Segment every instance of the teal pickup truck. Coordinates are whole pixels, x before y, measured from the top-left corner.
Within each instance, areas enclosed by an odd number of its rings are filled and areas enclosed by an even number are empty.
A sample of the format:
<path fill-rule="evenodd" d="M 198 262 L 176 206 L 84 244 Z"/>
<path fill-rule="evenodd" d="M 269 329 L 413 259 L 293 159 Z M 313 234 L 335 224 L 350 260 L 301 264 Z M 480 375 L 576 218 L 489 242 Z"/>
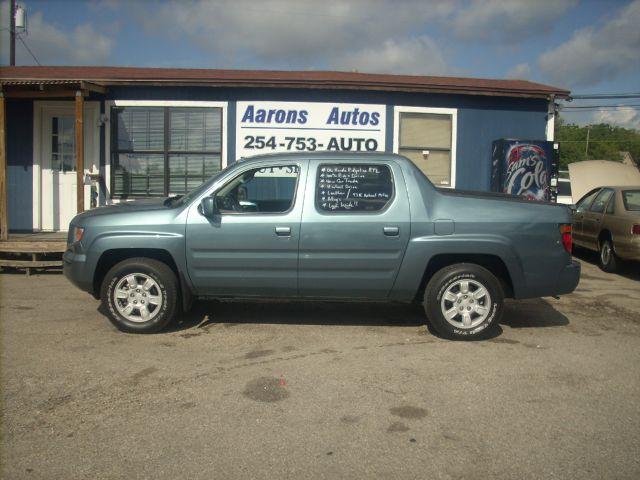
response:
<path fill-rule="evenodd" d="M 571 215 L 567 207 L 528 201 L 510 195 L 437 189 L 412 162 L 402 156 L 387 154 L 304 153 L 262 156 L 235 162 L 186 195 L 119 203 L 85 212 L 72 219 L 64 262 L 64 274 L 78 287 L 101 299 L 112 323 L 122 331 L 145 333 L 162 330 L 181 310 L 188 310 L 195 298 L 272 298 L 422 302 L 430 324 L 442 336 L 453 339 L 470 339 L 486 335 L 502 316 L 504 298 L 520 299 L 571 293 L 578 284 L 581 266 L 572 260 Z"/>

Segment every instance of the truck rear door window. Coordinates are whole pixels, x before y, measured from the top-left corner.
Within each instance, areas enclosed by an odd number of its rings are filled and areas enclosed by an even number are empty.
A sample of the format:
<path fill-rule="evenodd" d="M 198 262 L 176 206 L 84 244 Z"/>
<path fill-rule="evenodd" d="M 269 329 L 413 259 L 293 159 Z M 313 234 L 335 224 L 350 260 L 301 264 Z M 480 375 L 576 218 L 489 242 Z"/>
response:
<path fill-rule="evenodd" d="M 375 212 L 383 210 L 392 200 L 394 193 L 393 179 L 390 168 L 386 165 L 370 164 L 321 164 L 318 168 L 316 183 L 316 208 L 323 212 L 337 213 L 344 212 Z"/>

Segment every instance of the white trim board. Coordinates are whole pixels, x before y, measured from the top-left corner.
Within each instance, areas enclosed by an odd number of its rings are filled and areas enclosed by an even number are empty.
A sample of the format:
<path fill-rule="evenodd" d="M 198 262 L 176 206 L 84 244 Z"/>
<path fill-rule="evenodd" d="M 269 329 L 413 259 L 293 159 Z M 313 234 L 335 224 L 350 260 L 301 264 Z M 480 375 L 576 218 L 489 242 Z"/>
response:
<path fill-rule="evenodd" d="M 546 135 L 546 141 L 554 141 L 555 127 L 555 100 L 551 99 L 549 102 L 547 112 Z"/>
<path fill-rule="evenodd" d="M 442 114 L 451 115 L 452 119 L 451 162 L 451 185 L 443 188 L 455 188 L 456 182 L 457 148 L 457 116 L 458 110 L 453 108 L 420 107 L 408 106 L 394 106 L 393 152 L 399 154 L 400 142 L 400 113 L 414 113 L 437 114 Z"/>
<path fill-rule="evenodd" d="M 228 110 L 228 102 L 220 101 L 201 101 L 179 100 L 105 100 L 105 107 L 105 184 L 108 191 L 111 187 L 111 122 L 111 108 L 120 106 L 163 107 L 213 107 L 222 109 L 221 167 L 225 168 L 228 164 L 227 154 L 228 122 L 227 118 Z M 104 196 L 106 203 L 119 203 L 121 199 L 112 199 L 110 190 Z"/>

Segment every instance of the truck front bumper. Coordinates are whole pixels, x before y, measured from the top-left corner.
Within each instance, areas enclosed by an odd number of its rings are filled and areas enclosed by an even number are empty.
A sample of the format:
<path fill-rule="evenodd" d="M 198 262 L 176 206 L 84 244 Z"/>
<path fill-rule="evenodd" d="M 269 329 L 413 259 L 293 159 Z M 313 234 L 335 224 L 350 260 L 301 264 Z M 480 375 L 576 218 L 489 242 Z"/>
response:
<path fill-rule="evenodd" d="M 577 261 L 572 260 L 571 264 L 565 266 L 565 267 L 561 272 L 556 287 L 557 295 L 569 294 L 575 290 L 579 283 L 581 270 L 581 266 Z"/>
<path fill-rule="evenodd" d="M 81 290 L 94 294 L 93 289 L 93 276 L 90 272 L 90 268 L 87 267 L 87 255 L 77 252 L 72 244 L 65 252 L 63 255 L 63 273 L 69 281 Z"/>

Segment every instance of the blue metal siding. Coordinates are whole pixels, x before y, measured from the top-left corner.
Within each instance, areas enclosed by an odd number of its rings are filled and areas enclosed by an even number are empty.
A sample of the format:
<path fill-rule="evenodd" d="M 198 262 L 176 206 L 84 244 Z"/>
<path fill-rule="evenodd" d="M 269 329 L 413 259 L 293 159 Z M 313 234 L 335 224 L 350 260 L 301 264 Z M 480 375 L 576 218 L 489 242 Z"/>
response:
<path fill-rule="evenodd" d="M 459 109 L 458 114 L 456 182 L 456 188 L 474 190 L 489 190 L 491 173 L 491 152 L 493 140 L 504 138 L 537 139 L 546 140 L 546 107 L 543 111 L 480 109 Z"/>
<path fill-rule="evenodd" d="M 236 147 L 235 143 L 236 101 L 248 100 L 381 104 L 387 106 L 385 139 L 387 152 L 393 152 L 394 106 L 457 108 L 458 112 L 457 137 L 456 187 L 462 189 L 489 190 L 491 167 L 491 142 L 500 138 L 545 139 L 547 103 L 544 99 L 535 99 L 437 94 L 402 93 L 350 90 L 274 89 L 211 88 L 201 87 L 112 87 L 106 96 L 94 96 L 90 99 L 171 100 L 198 100 L 227 102 L 227 161 L 231 164 L 235 159 Z M 28 100 L 9 100 L 7 104 L 9 223 L 11 230 L 29 230 L 32 226 L 32 216 L 33 108 L 33 102 Z M 104 163 L 111 161 L 104 158 L 104 144 L 109 141 L 109 125 L 100 137 L 100 170 L 104 173 Z"/>
<path fill-rule="evenodd" d="M 30 231 L 33 226 L 33 105 L 31 101 L 8 100 L 6 106 L 7 130 L 7 164 L 8 202 L 8 214 L 9 230 L 14 231 L 26 230 Z"/>
<path fill-rule="evenodd" d="M 235 161 L 235 145 L 236 101 L 250 100 L 312 102 L 330 102 L 383 104 L 387 106 L 386 125 L 386 151 L 393 152 L 394 106 L 454 108 L 458 109 L 456 178 L 456 187 L 462 189 L 489 190 L 491 170 L 491 142 L 500 138 L 546 139 L 546 124 L 547 102 L 542 99 L 510 98 L 506 97 L 424 94 L 348 90 L 260 89 L 218 88 L 214 89 L 202 87 L 187 88 L 137 87 L 117 87 L 111 89 L 109 97 L 115 99 L 191 100 L 228 101 L 227 141 L 228 163 Z"/>
<path fill-rule="evenodd" d="M 236 101 L 229 101 L 228 105 L 227 116 L 227 132 L 223 132 L 223 135 L 227 134 L 227 153 L 226 151 L 227 160 L 229 163 L 235 160 L 236 154 L 236 140 L 235 136 L 236 112 Z"/>

